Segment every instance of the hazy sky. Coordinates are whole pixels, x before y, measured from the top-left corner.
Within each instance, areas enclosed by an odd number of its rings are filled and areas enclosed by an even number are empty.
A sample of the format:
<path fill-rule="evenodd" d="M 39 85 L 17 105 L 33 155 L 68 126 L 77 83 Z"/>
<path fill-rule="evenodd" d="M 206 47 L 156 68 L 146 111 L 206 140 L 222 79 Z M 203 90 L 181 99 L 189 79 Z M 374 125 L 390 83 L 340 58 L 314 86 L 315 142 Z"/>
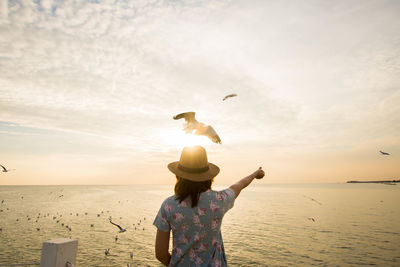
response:
<path fill-rule="evenodd" d="M 400 1 L 337 0 L 269 1 L 265 0 L 211 1 L 126 1 L 1 0 L 0 5 L 0 164 L 17 170 L 0 174 L 0 184 L 97 184 L 174 183 L 174 177 L 165 166 L 170 162 L 178 160 L 183 146 L 198 142 L 207 148 L 209 161 L 219 165 L 222 171 L 215 181 L 221 184 L 230 184 L 262 165 L 268 174 L 263 182 L 281 183 L 338 182 L 355 179 L 400 178 Z M 222 145 L 215 144 L 204 137 L 184 135 L 181 121 L 172 120 L 172 116 L 185 111 L 195 111 L 198 120 L 212 125 L 222 139 Z M 237 92 L 237 97 L 222 101 L 223 96 Z M 381 156 L 379 150 L 388 151 L 392 156 Z"/>

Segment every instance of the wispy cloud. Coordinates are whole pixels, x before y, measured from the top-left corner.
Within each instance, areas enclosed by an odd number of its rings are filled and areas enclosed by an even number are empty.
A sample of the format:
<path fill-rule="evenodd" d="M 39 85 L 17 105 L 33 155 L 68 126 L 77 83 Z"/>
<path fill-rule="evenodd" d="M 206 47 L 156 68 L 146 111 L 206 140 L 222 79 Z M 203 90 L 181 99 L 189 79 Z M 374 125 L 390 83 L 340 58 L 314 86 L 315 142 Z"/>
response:
<path fill-rule="evenodd" d="M 118 151 L 122 149 L 164 157 L 156 152 L 176 153 L 176 148 L 160 137 L 165 132 L 180 131 L 180 123 L 171 119 L 177 112 L 196 111 L 199 120 L 214 126 L 225 143 L 219 147 L 210 146 L 211 150 L 220 153 L 238 153 L 247 149 L 264 157 L 263 151 L 286 153 L 323 149 L 327 153 L 341 149 L 350 149 L 364 144 L 391 143 L 400 152 L 398 140 L 400 71 L 400 24 L 398 17 L 400 6 L 398 1 L 283 1 L 65 1 L 58 0 L 23 1 L 14 0 L 0 2 L 0 121 L 11 122 L 23 127 L 35 128 L 75 135 L 90 143 Z M 228 93 L 238 93 L 237 98 L 222 103 L 222 98 Z M 11 135 L 12 131 L 3 125 L 3 134 Z M 155 158 L 149 157 L 146 162 L 152 162 Z"/>

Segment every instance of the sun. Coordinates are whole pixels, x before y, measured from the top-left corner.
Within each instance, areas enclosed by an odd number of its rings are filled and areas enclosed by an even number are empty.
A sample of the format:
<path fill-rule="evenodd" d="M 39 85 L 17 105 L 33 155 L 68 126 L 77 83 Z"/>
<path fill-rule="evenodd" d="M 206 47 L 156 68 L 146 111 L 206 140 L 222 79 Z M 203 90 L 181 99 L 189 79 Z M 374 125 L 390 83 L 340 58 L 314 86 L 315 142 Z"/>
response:
<path fill-rule="evenodd" d="M 189 146 L 195 146 L 199 145 L 201 146 L 205 146 L 209 145 L 211 141 L 206 137 L 204 136 L 200 136 L 192 134 L 188 134 L 183 131 L 169 131 L 163 133 L 163 137 L 166 143 L 170 146 L 181 148 Z"/>

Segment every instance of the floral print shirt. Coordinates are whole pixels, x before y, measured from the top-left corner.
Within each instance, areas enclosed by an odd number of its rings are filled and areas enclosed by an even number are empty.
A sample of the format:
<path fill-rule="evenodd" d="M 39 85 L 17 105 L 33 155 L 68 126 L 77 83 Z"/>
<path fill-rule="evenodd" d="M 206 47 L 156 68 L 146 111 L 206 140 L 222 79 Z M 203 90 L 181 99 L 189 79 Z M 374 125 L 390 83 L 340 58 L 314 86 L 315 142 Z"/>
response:
<path fill-rule="evenodd" d="M 223 216 L 229 209 L 233 207 L 235 198 L 234 192 L 230 188 L 220 191 L 209 190 L 200 194 L 200 198 L 197 206 L 192 209 L 190 196 L 180 203 L 172 196 L 168 198 L 163 202 L 159 211 L 153 223 L 159 230 L 167 232 L 172 230 L 173 238 L 173 246 L 172 255 L 169 266 L 185 266 L 201 267 L 205 266 L 216 267 L 228 266 L 227 265 L 221 232 L 221 225 Z"/>

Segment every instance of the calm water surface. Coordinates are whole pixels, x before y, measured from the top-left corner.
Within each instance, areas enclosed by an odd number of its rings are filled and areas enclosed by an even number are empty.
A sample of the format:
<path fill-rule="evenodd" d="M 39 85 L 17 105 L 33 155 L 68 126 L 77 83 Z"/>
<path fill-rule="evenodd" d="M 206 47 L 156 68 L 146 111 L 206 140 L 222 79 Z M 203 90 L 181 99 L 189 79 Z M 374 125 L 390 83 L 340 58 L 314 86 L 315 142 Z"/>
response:
<path fill-rule="evenodd" d="M 236 201 L 234 208 L 225 215 L 222 226 L 222 230 L 229 266 L 286 266 L 291 265 L 302 266 L 350 266 L 361 265 L 400 266 L 400 185 L 360 184 L 267 185 L 252 185 L 244 190 Z M 136 266 L 162 266 L 154 259 L 154 243 L 156 228 L 151 224 L 163 200 L 172 194 L 174 186 L 154 185 L 130 185 L 128 186 L 0 186 L 0 201 L 5 200 L 0 209 L 0 263 L 36 262 L 40 260 L 42 242 L 53 239 L 66 237 L 78 240 L 77 266 L 126 266 L 128 262 Z M 117 223 L 124 227 L 130 227 L 126 233 L 118 233 L 118 229 L 108 222 L 109 215 Z M 110 255 L 106 257 L 103 251 L 110 247 Z M 134 253 L 133 259 L 130 258 L 130 252 Z M 215 189 L 225 188 L 217 185 Z"/>

